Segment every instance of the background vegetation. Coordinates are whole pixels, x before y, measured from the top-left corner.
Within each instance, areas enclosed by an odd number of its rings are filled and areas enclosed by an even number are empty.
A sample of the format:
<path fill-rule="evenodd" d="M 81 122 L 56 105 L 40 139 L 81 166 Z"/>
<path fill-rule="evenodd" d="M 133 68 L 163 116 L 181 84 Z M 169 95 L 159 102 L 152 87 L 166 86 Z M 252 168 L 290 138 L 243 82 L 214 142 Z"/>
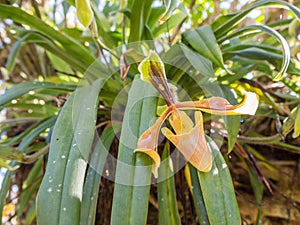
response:
<path fill-rule="evenodd" d="M 1 117 L 0 126 L 1 130 L 0 155 L 1 177 L 0 207 L 2 211 L 2 224 L 132 224 L 240 224 L 240 219 L 245 224 L 296 224 L 300 219 L 300 188 L 299 184 L 300 120 L 299 20 L 300 16 L 300 1 L 243 1 L 235 0 L 221 1 L 169 0 L 55 1 L 10 1 L 0 0 L 0 51 L 1 94 L 0 101 Z M 177 93 L 180 100 L 188 96 L 194 100 L 215 96 L 225 97 L 231 104 L 236 104 L 242 100 L 244 90 L 254 92 L 260 97 L 259 108 L 255 116 L 226 116 L 212 117 L 208 114 L 204 114 L 206 134 L 214 139 L 209 141 L 212 151 L 219 152 L 214 165 L 220 172 L 219 176 L 198 172 L 190 164 L 168 179 L 161 182 L 139 187 L 133 186 L 135 177 L 143 176 L 147 181 L 151 181 L 151 169 L 136 169 L 123 170 L 121 165 L 110 159 L 110 155 L 134 166 L 152 163 L 146 155 L 132 153 L 137 140 L 131 140 L 125 131 L 130 129 L 138 136 L 149 127 L 150 121 L 165 103 L 162 99 L 158 100 L 155 93 L 149 98 L 143 98 L 154 91 L 138 80 L 138 64 L 151 48 L 160 51 L 169 81 L 186 91 Z M 165 159 L 175 148 L 164 140 L 158 150 Z M 160 177 L 171 175 L 170 165 L 161 165 L 159 172 Z M 128 186 L 112 182 L 115 176 L 124 180 Z M 129 147 L 119 144 L 119 140 L 129 140 Z M 136 102 L 133 119 L 129 106 L 133 106 Z M 93 137 L 96 129 L 101 141 Z M 131 124 L 121 124 L 126 118 Z M 225 162 L 230 170 L 222 168 Z M 178 162 L 173 160 L 175 170 Z"/>

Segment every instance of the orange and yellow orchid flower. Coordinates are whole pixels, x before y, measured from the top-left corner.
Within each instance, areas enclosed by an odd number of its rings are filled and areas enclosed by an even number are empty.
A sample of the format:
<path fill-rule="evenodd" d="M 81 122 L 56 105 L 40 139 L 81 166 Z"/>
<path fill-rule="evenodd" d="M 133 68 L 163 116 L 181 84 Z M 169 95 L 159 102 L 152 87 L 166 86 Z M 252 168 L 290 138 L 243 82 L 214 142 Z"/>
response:
<path fill-rule="evenodd" d="M 153 159 L 153 163 L 152 172 L 156 178 L 158 175 L 158 170 L 160 163 L 160 157 L 157 151 L 158 139 L 160 131 L 166 138 L 172 142 L 185 158 L 188 161 L 196 168 L 200 171 L 206 172 L 210 171 L 212 164 L 212 156 L 205 139 L 205 135 L 203 127 L 202 111 L 208 113 L 219 115 L 254 115 L 258 106 L 258 96 L 254 93 L 250 92 L 246 92 L 243 101 L 237 105 L 231 105 L 226 99 L 219 97 L 213 97 L 197 101 L 177 102 L 174 101 L 175 98 L 170 90 L 168 86 L 163 64 L 159 57 L 154 51 L 150 51 L 149 56 L 142 61 L 139 66 L 139 70 L 141 74 L 141 78 L 145 81 L 151 84 L 160 92 L 167 102 L 168 107 L 160 116 L 153 125 L 144 132 L 139 138 L 135 152 L 143 152 Z M 183 110 L 187 110 L 188 109 L 196 110 L 195 115 L 195 124 Z M 161 128 L 164 122 L 169 117 L 170 124 L 175 132 L 174 134 L 170 129 L 165 127 Z"/>
<path fill-rule="evenodd" d="M 203 121 L 202 114 L 199 110 L 195 112 L 195 127 L 189 116 L 185 112 L 177 110 L 172 113 L 169 119 L 170 123 L 176 134 L 175 134 L 169 129 L 165 127 L 162 128 L 161 131 L 165 137 L 171 141 L 188 161 L 196 168 L 200 171 L 206 172 L 210 171 L 212 164 L 212 156 L 205 139 L 205 135 L 203 125 Z"/>

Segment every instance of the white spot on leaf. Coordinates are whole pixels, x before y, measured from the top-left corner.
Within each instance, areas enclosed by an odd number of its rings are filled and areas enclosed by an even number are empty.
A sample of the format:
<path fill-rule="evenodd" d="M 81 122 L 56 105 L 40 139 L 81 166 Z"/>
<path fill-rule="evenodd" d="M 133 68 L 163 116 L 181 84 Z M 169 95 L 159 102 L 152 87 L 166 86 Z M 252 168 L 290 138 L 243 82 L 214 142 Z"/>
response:
<path fill-rule="evenodd" d="M 218 175 L 219 172 L 217 168 L 216 168 L 212 171 L 213 175 Z"/>

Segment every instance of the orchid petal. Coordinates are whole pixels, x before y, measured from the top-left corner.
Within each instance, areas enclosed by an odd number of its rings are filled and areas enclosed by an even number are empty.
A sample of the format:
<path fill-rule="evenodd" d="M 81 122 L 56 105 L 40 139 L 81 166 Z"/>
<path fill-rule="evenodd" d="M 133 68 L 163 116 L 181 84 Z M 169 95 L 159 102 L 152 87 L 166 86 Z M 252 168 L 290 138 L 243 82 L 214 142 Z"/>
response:
<path fill-rule="evenodd" d="M 194 128 L 191 129 L 190 132 L 178 134 L 173 134 L 172 131 L 167 128 L 162 128 L 162 132 L 178 149 L 182 153 L 186 160 L 187 160 L 196 168 L 200 171 L 206 172 L 210 171 L 212 164 L 212 158 L 211 153 L 208 147 L 206 142 L 205 137 L 203 126 L 203 119 L 200 111 L 195 112 L 195 116 L 197 123 Z"/>
<path fill-rule="evenodd" d="M 152 166 L 152 172 L 155 178 L 159 177 L 158 176 L 158 169 L 160 165 L 161 160 L 159 155 L 156 150 L 150 149 L 141 148 L 139 149 L 134 150 L 134 152 L 141 152 L 147 154 L 154 162 Z"/>
<path fill-rule="evenodd" d="M 140 137 L 137 144 L 137 148 L 144 148 L 151 149 L 155 150 L 157 146 L 157 140 L 159 129 L 160 128 L 154 125 L 145 131 Z"/>
<path fill-rule="evenodd" d="M 243 101 L 238 105 L 240 106 L 236 108 L 231 111 L 238 114 L 242 114 L 255 115 L 256 112 L 259 104 L 259 99 L 258 95 L 252 92 L 246 92 Z"/>
<path fill-rule="evenodd" d="M 182 109 L 186 108 L 187 109 L 197 109 L 202 111 L 205 112 L 218 115 L 254 115 L 258 107 L 259 102 L 259 98 L 258 95 L 252 92 L 245 92 L 245 94 L 244 98 L 242 102 L 236 105 L 231 105 L 225 98 L 217 97 L 210 97 L 212 98 L 191 102 L 181 102 L 176 104 L 176 107 Z"/>
<path fill-rule="evenodd" d="M 146 154 L 150 157 L 151 157 L 154 162 L 153 166 L 152 167 L 152 172 L 155 178 L 159 177 L 158 176 L 158 169 L 160 165 L 160 157 L 158 153 L 157 152 L 158 136 L 162 125 L 165 120 L 169 115 L 169 114 L 173 112 L 173 108 L 171 107 L 170 107 L 161 114 L 161 115 L 152 126 L 145 131 L 144 132 L 140 137 L 138 141 L 137 146 L 134 152 L 141 152 Z"/>
<path fill-rule="evenodd" d="M 152 172 L 155 178 L 159 177 L 158 176 L 158 169 L 160 165 L 160 157 L 158 153 L 157 152 L 157 143 L 158 135 L 160 127 L 160 123 L 155 122 L 155 124 L 144 132 L 139 139 L 137 144 L 137 148 L 133 151 L 136 152 L 141 152 L 147 154 L 153 161 L 154 162 L 152 166 Z"/>
<path fill-rule="evenodd" d="M 173 129 L 175 130 L 176 134 L 179 134 L 188 132 L 192 129 L 194 125 L 192 121 L 188 115 L 185 112 L 177 110 L 173 112 L 169 118 L 169 121 Z"/>

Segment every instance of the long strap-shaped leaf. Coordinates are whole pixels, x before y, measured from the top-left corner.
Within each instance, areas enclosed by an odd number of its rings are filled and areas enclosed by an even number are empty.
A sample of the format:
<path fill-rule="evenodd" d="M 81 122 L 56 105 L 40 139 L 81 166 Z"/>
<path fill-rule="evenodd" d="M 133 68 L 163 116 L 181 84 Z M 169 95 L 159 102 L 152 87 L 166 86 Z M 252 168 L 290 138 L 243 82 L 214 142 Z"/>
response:
<path fill-rule="evenodd" d="M 80 225 L 95 225 L 95 219 L 97 207 L 97 203 L 98 197 L 99 187 L 102 171 L 108 154 L 108 150 L 115 136 L 115 132 L 112 125 L 104 130 L 93 151 L 91 158 L 90 165 L 87 171 L 83 191 L 83 195 L 81 209 Z"/>
<path fill-rule="evenodd" d="M 145 0 L 134 0 L 133 2 L 131 15 L 130 18 L 130 32 L 129 41 L 132 42 L 139 41 L 141 40 L 142 32 L 144 28 L 144 24 L 143 15 L 144 10 Z"/>
<path fill-rule="evenodd" d="M 58 89 L 62 90 L 71 91 L 75 89 L 77 87 L 74 85 L 69 85 L 57 84 L 49 82 L 24 82 L 14 86 L 5 92 L 4 95 L 1 96 L 0 101 L 0 106 L 4 106 L 3 105 L 8 103 L 12 100 L 18 98 L 32 90 L 51 89 Z"/>
<path fill-rule="evenodd" d="M 217 28 L 214 31 L 217 38 L 218 39 L 225 35 L 228 32 L 234 27 L 254 9 L 262 7 L 284 7 L 290 9 L 299 19 L 300 17 L 300 10 L 296 7 L 289 3 L 285 1 L 279 0 L 263 0 L 257 2 L 253 4 L 248 8 L 238 13 L 227 21 Z"/>
<path fill-rule="evenodd" d="M 62 109 L 58 117 L 52 136 L 50 144 L 50 151 L 45 175 L 38 193 L 37 202 L 37 220 L 39 225 L 75 225 L 80 223 L 80 212 L 83 186 L 86 167 L 86 162 L 82 155 L 86 156 L 90 149 L 93 141 L 98 96 L 102 80 L 100 79 L 94 82 L 92 86 L 84 87 L 77 89 L 70 97 Z"/>
<path fill-rule="evenodd" d="M 18 23 L 25 24 L 47 36 L 47 37 L 60 43 L 68 52 L 72 53 L 72 56 L 84 62 L 87 66 L 94 62 L 95 58 L 86 48 L 73 39 L 65 35 L 63 35 L 58 31 L 54 29 L 40 19 L 33 16 L 29 14 L 17 7 L 10 6 L 2 4 L 0 4 L 0 18 L 9 18 Z"/>
<path fill-rule="evenodd" d="M 183 41 L 188 43 L 190 45 L 198 52 L 205 57 L 217 65 L 223 68 L 224 68 L 224 64 L 221 51 L 214 34 L 210 26 L 205 26 L 183 33 Z"/>
<path fill-rule="evenodd" d="M 181 224 L 177 206 L 175 182 L 172 169 L 171 164 L 172 163 L 171 158 L 168 158 L 170 153 L 170 146 L 168 141 L 165 145 L 164 151 L 162 157 L 163 161 L 159 169 L 159 177 L 163 179 L 162 181 L 158 183 L 158 195 L 159 217 L 159 224 L 164 225 L 177 225 Z"/>
<path fill-rule="evenodd" d="M 252 25 L 245 27 L 238 30 L 237 31 L 230 34 L 219 40 L 221 41 L 225 41 L 226 39 L 230 39 L 234 37 L 238 36 L 242 34 L 245 35 L 248 33 L 255 32 L 259 30 L 263 31 L 273 36 L 279 41 L 282 46 L 283 50 L 282 52 L 283 56 L 283 59 L 281 68 L 279 72 L 274 78 L 274 80 L 278 80 L 282 78 L 282 77 L 286 72 L 288 68 L 290 60 L 290 51 L 289 46 L 287 42 L 283 36 L 280 33 L 273 29 L 267 26 L 261 25 Z"/>
<path fill-rule="evenodd" d="M 50 52 L 66 62 L 71 66 L 83 73 L 87 69 L 90 64 L 88 64 L 79 57 L 75 57 L 73 52 L 67 48 L 63 48 L 56 43 L 50 38 L 47 36 L 35 31 L 29 30 L 22 37 L 19 41 L 14 44 L 15 48 L 13 48 L 10 54 L 8 62 L 7 62 L 10 67 L 9 69 L 12 71 L 14 63 L 15 58 L 17 57 L 21 47 L 23 43 L 30 42 L 40 46 L 46 50 Z"/>
<path fill-rule="evenodd" d="M 204 201 L 202 192 L 201 187 L 199 182 L 198 173 L 197 169 L 195 168 L 190 164 L 189 165 L 190 175 L 191 177 L 193 198 L 198 219 L 200 225 L 207 225 L 211 224 L 209 222 L 207 213 Z"/>
<path fill-rule="evenodd" d="M 235 145 L 238 133 L 239 133 L 240 128 L 240 124 L 241 116 L 239 115 L 235 115 L 237 116 L 223 116 L 224 120 L 224 124 L 227 131 L 228 139 L 228 153 L 232 151 Z M 238 102 L 235 97 L 233 92 L 232 92 L 228 86 L 223 85 L 222 88 L 224 94 L 227 100 L 232 104 L 238 104 Z"/>
<path fill-rule="evenodd" d="M 111 223 L 113 225 L 128 225 L 134 224 L 141 225 L 146 224 L 148 209 L 148 202 L 151 178 L 151 160 L 145 154 L 133 153 L 133 151 L 136 147 L 138 137 L 151 125 L 150 122 L 156 115 L 157 98 L 155 97 L 156 91 L 148 84 L 138 79 L 135 79 L 130 90 L 122 126 L 119 149 L 114 193 L 113 200 Z"/>
<path fill-rule="evenodd" d="M 199 209 L 196 211 L 204 218 L 199 218 L 200 222 L 202 219 L 206 220 L 206 213 L 210 224 L 213 225 L 241 225 L 241 220 L 240 215 L 237 203 L 233 185 L 229 170 L 217 146 L 211 138 L 207 137 L 208 144 L 214 156 L 214 160 L 212 168 L 209 173 L 198 172 L 198 180 L 200 185 L 200 189 L 202 192 L 205 208 Z M 192 180 L 194 188 L 197 184 L 193 178 Z M 200 200 L 196 199 L 196 204 Z"/>

